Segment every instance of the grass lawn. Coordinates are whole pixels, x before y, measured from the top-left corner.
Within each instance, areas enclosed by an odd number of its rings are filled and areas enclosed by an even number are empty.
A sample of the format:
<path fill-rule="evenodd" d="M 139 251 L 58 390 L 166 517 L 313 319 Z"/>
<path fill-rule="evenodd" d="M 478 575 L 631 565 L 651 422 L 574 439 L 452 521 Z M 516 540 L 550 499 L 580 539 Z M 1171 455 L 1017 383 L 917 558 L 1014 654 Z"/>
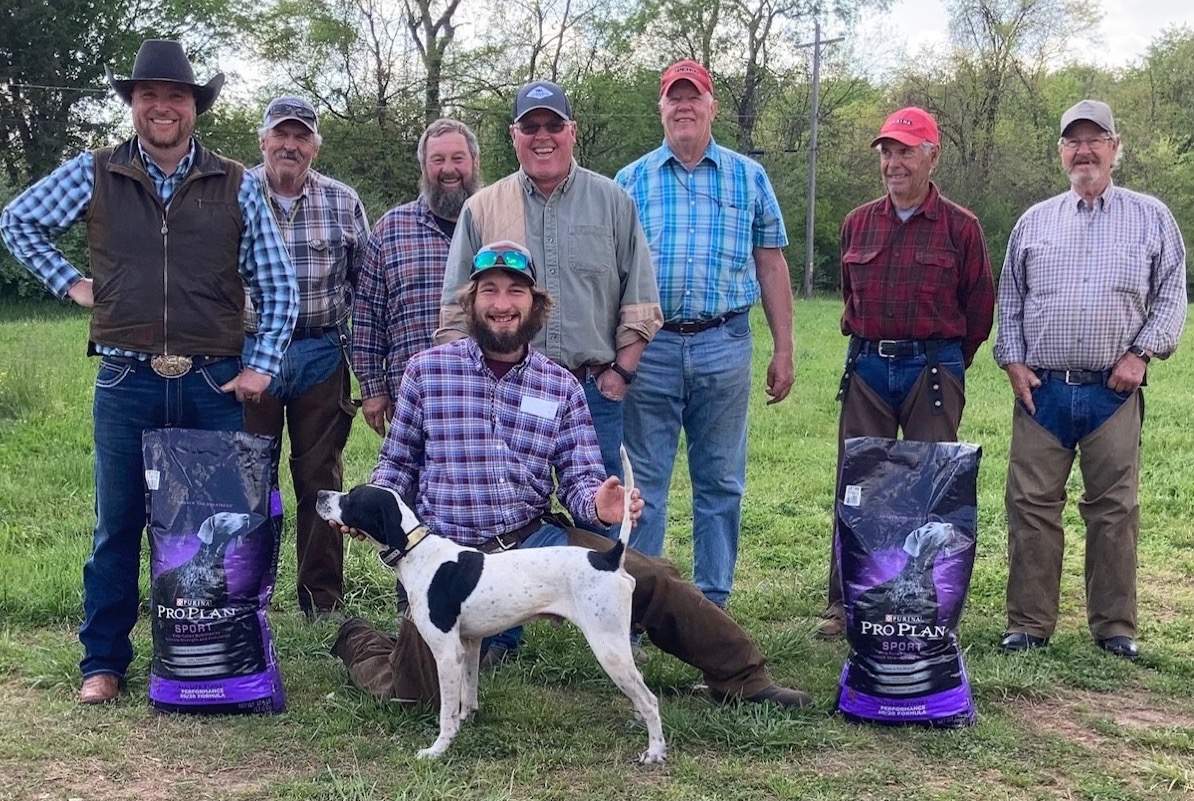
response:
<path fill-rule="evenodd" d="M 1131 665 L 1094 649 L 1085 626 L 1077 471 L 1072 478 L 1060 628 L 1048 651 L 1012 658 L 999 654 L 1006 570 L 1003 488 L 1011 415 L 1010 391 L 985 346 L 967 377 L 969 397 L 961 438 L 982 445 L 979 554 L 960 634 L 981 715 L 976 727 L 952 732 L 863 727 L 830 716 L 846 644 L 818 642 L 810 636 L 824 598 L 835 458 L 836 394 L 844 343 L 837 330 L 838 302 L 820 300 L 797 303 L 797 383 L 787 402 L 767 408 L 761 384 L 771 345 L 758 310 L 747 491 L 733 613 L 760 642 L 777 680 L 812 691 L 817 709 L 796 714 L 748 705 L 718 708 L 691 690 L 698 673 L 654 649 L 643 676 L 659 697 L 671 755 L 666 767 L 651 770 L 633 763 L 646 738 L 625 700 L 606 678 L 574 629 L 533 624 L 519 659 L 482 679 L 480 716 L 466 725 L 444 761 L 423 764 L 412 755 L 435 737 L 435 716 L 373 701 L 351 687 L 341 666 L 328 652 L 335 626 L 302 622 L 294 596 L 293 520 L 289 518 L 272 618 L 290 709 L 274 717 L 197 717 L 154 714 L 145 701 L 151 636 L 144 614 L 134 632 L 137 657 L 129 673 L 129 692 L 113 707 L 77 706 L 81 575 L 93 524 L 90 414 L 95 363 L 85 358 L 86 316 L 72 309 L 0 303 L 0 799 L 630 799 L 1151 799 L 1190 798 L 1194 791 L 1194 437 L 1188 392 L 1194 381 L 1193 341 L 1177 357 L 1154 368 L 1144 436 L 1139 582 L 1141 660 Z M 349 547 L 347 584 L 351 609 L 380 623 L 392 624 L 393 580 L 369 548 Z M 682 453 L 672 488 L 668 553 L 685 571 L 691 568 L 690 490 Z M 346 481 L 366 480 L 380 440 L 358 420 L 346 456 Z"/>

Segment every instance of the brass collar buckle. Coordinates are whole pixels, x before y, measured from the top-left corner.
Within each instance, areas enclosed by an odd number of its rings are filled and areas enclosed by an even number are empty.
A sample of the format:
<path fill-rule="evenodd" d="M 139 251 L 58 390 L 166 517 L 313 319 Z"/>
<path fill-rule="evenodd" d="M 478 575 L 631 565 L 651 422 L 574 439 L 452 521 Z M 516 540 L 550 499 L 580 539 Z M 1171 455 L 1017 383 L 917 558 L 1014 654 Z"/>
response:
<path fill-rule="evenodd" d="M 151 369 L 160 377 L 171 379 L 186 375 L 192 367 L 192 359 L 187 356 L 164 354 L 152 355 L 150 362 Z"/>

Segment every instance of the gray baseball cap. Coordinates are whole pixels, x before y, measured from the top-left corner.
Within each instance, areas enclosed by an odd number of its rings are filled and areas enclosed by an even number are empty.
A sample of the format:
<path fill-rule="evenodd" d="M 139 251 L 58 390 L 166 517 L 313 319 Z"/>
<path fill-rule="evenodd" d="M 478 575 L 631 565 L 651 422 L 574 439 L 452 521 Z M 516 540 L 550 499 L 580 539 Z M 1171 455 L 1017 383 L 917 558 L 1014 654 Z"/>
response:
<path fill-rule="evenodd" d="M 513 112 L 514 121 L 517 122 L 528 113 L 537 109 L 544 109 L 554 112 L 564 120 L 568 121 L 572 119 L 572 109 L 563 89 L 558 84 L 541 80 L 526 84 L 518 92 L 515 100 Z"/>
<path fill-rule="evenodd" d="M 1062 114 L 1060 124 L 1060 131 L 1063 136 L 1066 131 L 1073 123 L 1084 120 L 1092 122 L 1110 134 L 1116 135 L 1116 131 L 1112 112 L 1108 104 L 1098 100 L 1084 99 L 1075 104 Z"/>
<path fill-rule="evenodd" d="M 318 120 L 317 113 L 312 104 L 303 98 L 292 96 L 281 96 L 270 101 L 263 115 L 263 127 L 270 130 L 283 122 L 289 120 L 297 121 L 314 133 L 318 133 Z"/>

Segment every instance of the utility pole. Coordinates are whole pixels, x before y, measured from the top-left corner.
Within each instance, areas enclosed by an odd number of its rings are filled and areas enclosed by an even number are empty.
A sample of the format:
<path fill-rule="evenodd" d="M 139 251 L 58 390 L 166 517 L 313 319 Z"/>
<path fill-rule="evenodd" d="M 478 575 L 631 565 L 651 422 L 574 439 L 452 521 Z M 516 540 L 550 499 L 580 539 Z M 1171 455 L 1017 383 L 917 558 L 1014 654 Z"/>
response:
<path fill-rule="evenodd" d="M 814 19 L 815 33 L 814 42 L 797 45 L 796 49 L 813 47 L 813 59 L 811 97 L 811 118 L 810 131 L 806 220 L 806 255 L 802 294 L 805 299 L 811 298 L 813 290 L 815 202 L 816 194 L 816 171 L 819 104 L 819 77 L 822 46 L 842 41 L 842 37 L 822 41 L 819 19 Z"/>

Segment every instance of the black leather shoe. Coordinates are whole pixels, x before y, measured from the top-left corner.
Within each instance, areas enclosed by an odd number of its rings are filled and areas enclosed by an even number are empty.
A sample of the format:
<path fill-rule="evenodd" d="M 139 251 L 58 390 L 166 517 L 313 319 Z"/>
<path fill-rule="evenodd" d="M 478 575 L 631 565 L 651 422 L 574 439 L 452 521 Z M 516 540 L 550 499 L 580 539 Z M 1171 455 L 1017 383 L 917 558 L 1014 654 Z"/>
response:
<path fill-rule="evenodd" d="M 1048 646 L 1048 638 L 1037 637 L 1024 632 L 1010 632 L 1005 634 L 999 645 L 1000 649 L 1006 653 L 1017 653 Z"/>
<path fill-rule="evenodd" d="M 1133 638 L 1126 636 L 1115 636 L 1097 641 L 1098 647 L 1108 652 L 1131 661 L 1135 661 L 1139 656 L 1138 648 Z"/>

